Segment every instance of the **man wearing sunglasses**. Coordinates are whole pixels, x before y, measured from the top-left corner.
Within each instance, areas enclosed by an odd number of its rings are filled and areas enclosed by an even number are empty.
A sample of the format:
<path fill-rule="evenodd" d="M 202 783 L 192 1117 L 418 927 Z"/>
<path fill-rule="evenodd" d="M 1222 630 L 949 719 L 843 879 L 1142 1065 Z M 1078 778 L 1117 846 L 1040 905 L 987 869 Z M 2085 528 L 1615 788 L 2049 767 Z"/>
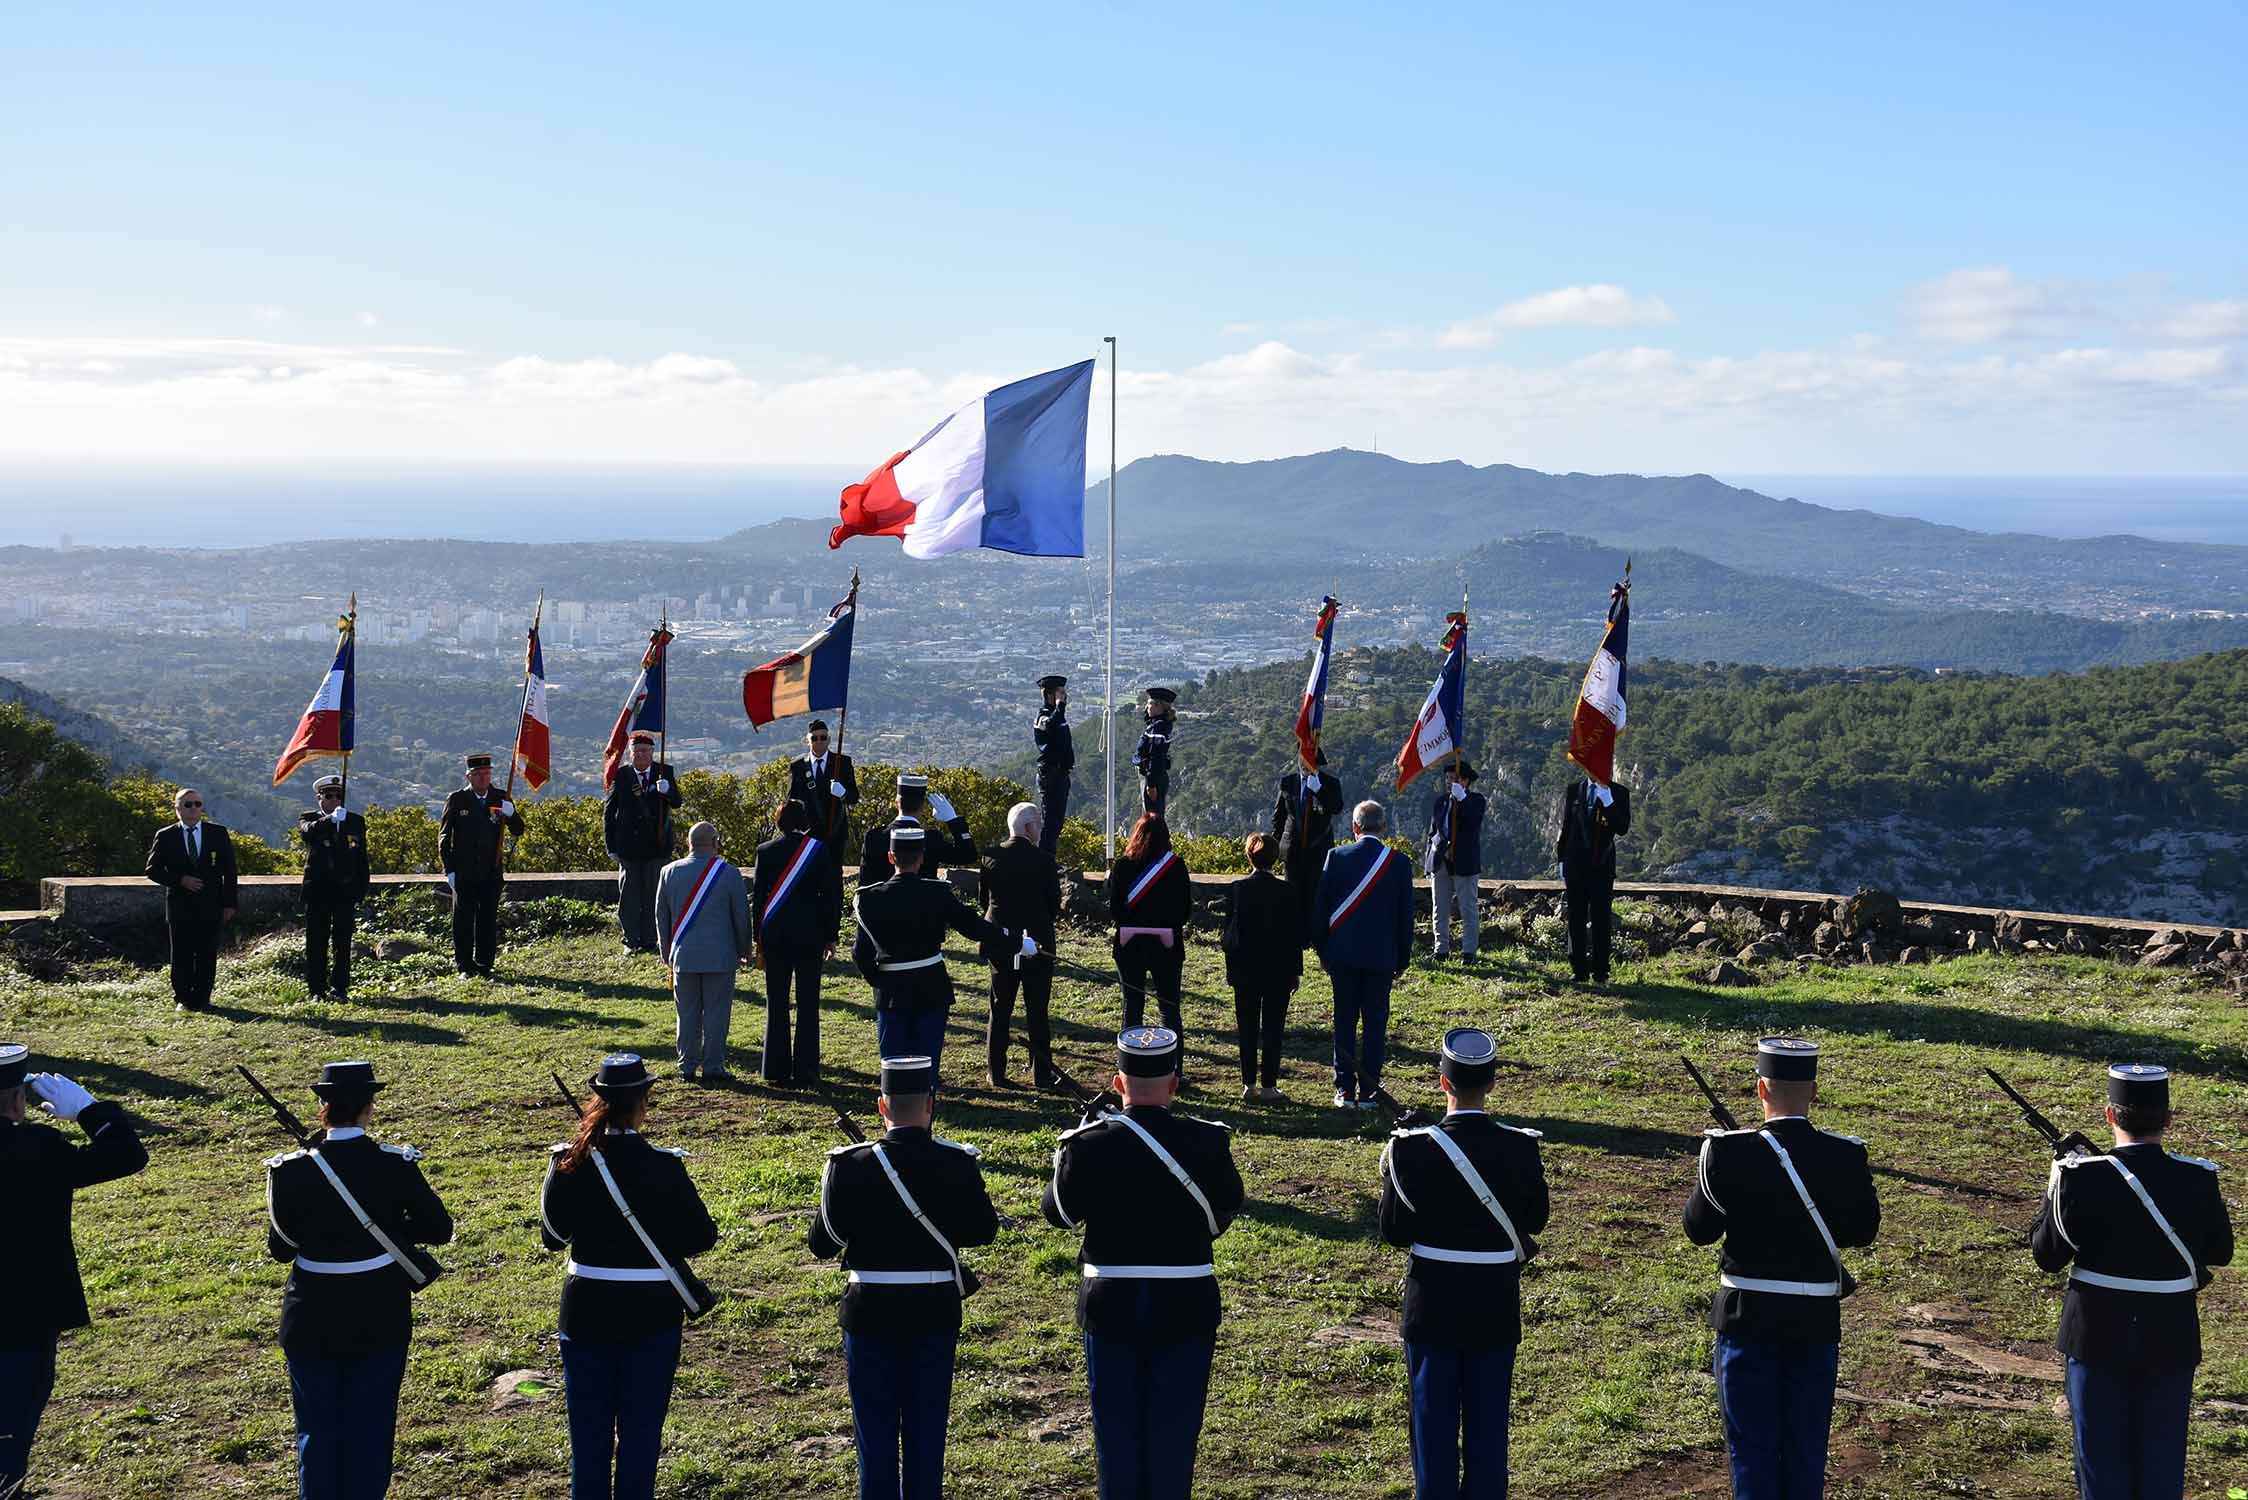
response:
<path fill-rule="evenodd" d="M 849 810 L 861 800 L 855 769 L 849 756 L 830 749 L 829 727 L 822 719 L 810 722 L 806 733 L 807 753 L 790 762 L 787 800 L 802 801 L 811 816 L 810 834 L 822 841 L 822 849 L 839 878 L 844 856 Z"/>
<path fill-rule="evenodd" d="M 178 821 L 156 832 L 144 869 L 145 877 L 167 888 L 166 911 L 169 934 L 171 982 L 176 1003 L 183 1010 L 198 1011 L 210 1009 L 221 929 L 235 916 L 237 905 L 237 866 L 227 828 L 205 819 L 203 794 L 192 788 L 182 788 L 174 797 Z"/>

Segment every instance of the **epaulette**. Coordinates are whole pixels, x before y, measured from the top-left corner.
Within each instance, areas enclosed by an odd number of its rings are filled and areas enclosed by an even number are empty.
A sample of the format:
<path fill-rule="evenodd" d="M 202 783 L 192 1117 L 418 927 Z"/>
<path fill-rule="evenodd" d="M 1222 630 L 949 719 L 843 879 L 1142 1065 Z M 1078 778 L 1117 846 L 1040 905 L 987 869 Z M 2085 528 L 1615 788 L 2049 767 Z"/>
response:
<path fill-rule="evenodd" d="M 686 1149 L 657 1146 L 651 1146 L 652 1150 L 669 1155 L 681 1160 L 688 1159 L 690 1154 Z"/>
<path fill-rule="evenodd" d="M 566 1152 L 571 1148 L 572 1142 L 558 1142 L 549 1147 L 550 1154 L 558 1155 Z"/>
<path fill-rule="evenodd" d="M 849 1142 L 833 1148 L 826 1154 L 830 1157 L 837 1157 L 861 1150 L 871 1150 L 873 1143 L 869 1141 Z"/>
<path fill-rule="evenodd" d="M 1231 1133 L 1233 1127 L 1225 1121 L 1197 1116 L 1185 1116 L 1189 1119 L 1199 1123 L 1215 1127 Z"/>
<path fill-rule="evenodd" d="M 950 1140 L 932 1135 L 931 1139 L 936 1144 L 962 1152 L 973 1158 L 980 1158 L 981 1153 L 980 1148 L 970 1144 Z"/>
<path fill-rule="evenodd" d="M 1758 1134 L 1762 1127 L 1742 1127 L 1731 1130 L 1727 1130 L 1714 1126 L 1704 1128 L 1704 1137 L 1711 1139 L 1717 1139 L 1735 1136 L 1744 1136 Z"/>
<path fill-rule="evenodd" d="M 384 1143 L 379 1147 L 382 1151 L 401 1157 L 410 1162 L 417 1162 L 423 1159 L 424 1153 L 410 1144 L 398 1143 Z"/>
<path fill-rule="evenodd" d="M 1543 1139 L 1543 1132 L 1534 1128 L 1510 1125 L 1499 1122 L 1493 1122 L 1499 1124 L 1500 1129 L 1509 1131 L 1535 1139 Z"/>
<path fill-rule="evenodd" d="M 279 1154 L 268 1159 L 265 1164 L 269 1170 L 276 1168 L 289 1161 L 307 1155 L 306 1151 L 300 1149 Z"/>
<path fill-rule="evenodd" d="M 2213 1172 L 2220 1170 L 2218 1164 L 2214 1161 L 2172 1151 L 2166 1153 L 2172 1160 L 2200 1167 Z"/>
<path fill-rule="evenodd" d="M 1426 1134 L 1435 1127 L 1426 1125 L 1419 1126 L 1401 1126 L 1394 1128 L 1391 1134 L 1393 1139 L 1397 1139 L 1422 1135 Z"/>
<path fill-rule="evenodd" d="M 1102 1127 L 1109 1123 L 1108 1118 L 1105 1117 L 1088 1121 L 1059 1133 L 1057 1140 L 1068 1140 L 1074 1137 Z"/>
<path fill-rule="evenodd" d="M 1819 1133 L 1863 1148 L 1866 1144 L 1864 1139 L 1836 1131 L 1819 1128 Z"/>
<path fill-rule="evenodd" d="M 2074 1168 L 2090 1162 L 2105 1161 L 2112 1159 L 2105 1153 L 2073 1153 L 2056 1159 L 2056 1165 L 2061 1168 Z"/>

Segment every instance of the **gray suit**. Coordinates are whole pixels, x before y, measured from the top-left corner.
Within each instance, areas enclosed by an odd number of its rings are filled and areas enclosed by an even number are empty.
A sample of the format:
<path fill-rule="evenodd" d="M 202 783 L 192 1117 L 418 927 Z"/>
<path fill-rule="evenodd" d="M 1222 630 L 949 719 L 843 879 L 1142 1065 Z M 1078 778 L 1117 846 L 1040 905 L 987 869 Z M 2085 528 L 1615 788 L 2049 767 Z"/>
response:
<path fill-rule="evenodd" d="M 676 1044 L 681 1075 L 690 1077 L 698 1070 L 723 1076 L 735 970 L 752 945 L 746 882 L 738 869 L 722 861 L 690 923 L 678 930 L 714 857 L 694 854 L 664 867 L 658 881 L 656 924 L 660 948 L 671 968 L 678 1021 Z"/>

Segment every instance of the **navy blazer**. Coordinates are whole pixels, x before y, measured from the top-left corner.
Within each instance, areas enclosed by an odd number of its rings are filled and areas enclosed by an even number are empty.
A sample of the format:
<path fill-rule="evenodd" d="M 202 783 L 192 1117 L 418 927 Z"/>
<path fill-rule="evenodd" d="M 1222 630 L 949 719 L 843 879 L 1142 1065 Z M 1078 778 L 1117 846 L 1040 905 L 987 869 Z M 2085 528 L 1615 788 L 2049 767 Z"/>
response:
<path fill-rule="evenodd" d="M 1435 799 L 1431 812 L 1430 849 L 1442 842 L 1448 847 L 1449 856 L 1442 865 L 1453 876 L 1480 877 L 1482 829 L 1488 800 L 1481 794 L 1471 790 L 1457 802 L 1452 799 L 1448 783 Z M 1431 872 L 1437 868 L 1437 862 L 1431 861 Z"/>
<path fill-rule="evenodd" d="M 1362 836 L 1351 844 L 1334 849 L 1327 855 L 1314 906 L 1312 941 L 1326 967 L 1395 973 L 1409 966 L 1414 933 L 1414 876 L 1410 859 L 1387 849 L 1377 837 Z M 1389 864 L 1354 905 L 1346 906 L 1377 858 L 1387 851 Z"/>

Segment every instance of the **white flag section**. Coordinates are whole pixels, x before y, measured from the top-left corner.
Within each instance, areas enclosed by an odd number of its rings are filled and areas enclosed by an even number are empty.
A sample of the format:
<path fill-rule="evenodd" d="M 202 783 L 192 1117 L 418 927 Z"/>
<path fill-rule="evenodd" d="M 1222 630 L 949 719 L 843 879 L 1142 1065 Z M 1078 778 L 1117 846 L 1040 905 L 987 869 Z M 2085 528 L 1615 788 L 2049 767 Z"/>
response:
<path fill-rule="evenodd" d="M 1622 665 L 1609 650 L 1602 648 L 1596 653 L 1583 684 L 1582 701 L 1607 719 L 1619 730 L 1625 726 L 1627 710 L 1623 689 L 1624 672 Z"/>
<path fill-rule="evenodd" d="M 903 551 L 910 557 L 927 559 L 982 545 L 985 516 L 985 430 L 981 396 L 947 418 L 897 463 L 894 472 L 900 497 L 916 506 L 915 515 L 902 534 Z"/>
<path fill-rule="evenodd" d="M 1416 725 L 1414 743 L 1419 765 L 1424 767 L 1436 764 L 1456 750 L 1450 726 L 1439 699 L 1440 690 L 1433 690 Z"/>

